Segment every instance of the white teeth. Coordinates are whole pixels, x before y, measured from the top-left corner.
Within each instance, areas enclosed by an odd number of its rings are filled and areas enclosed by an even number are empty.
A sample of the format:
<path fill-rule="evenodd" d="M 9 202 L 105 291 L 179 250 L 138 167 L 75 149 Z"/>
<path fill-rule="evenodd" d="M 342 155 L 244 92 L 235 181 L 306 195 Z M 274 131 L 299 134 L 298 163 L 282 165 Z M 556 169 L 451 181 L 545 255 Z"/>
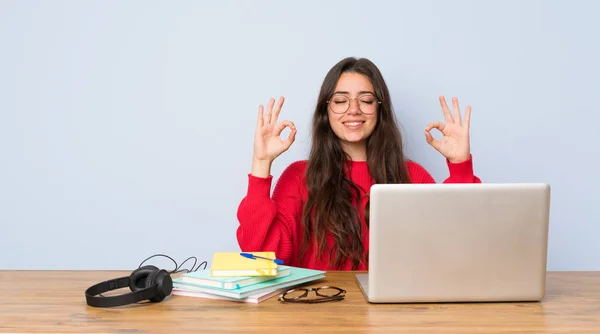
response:
<path fill-rule="evenodd" d="M 364 122 L 345 122 L 347 123 L 343 123 L 349 126 L 357 126 L 363 123 Z"/>

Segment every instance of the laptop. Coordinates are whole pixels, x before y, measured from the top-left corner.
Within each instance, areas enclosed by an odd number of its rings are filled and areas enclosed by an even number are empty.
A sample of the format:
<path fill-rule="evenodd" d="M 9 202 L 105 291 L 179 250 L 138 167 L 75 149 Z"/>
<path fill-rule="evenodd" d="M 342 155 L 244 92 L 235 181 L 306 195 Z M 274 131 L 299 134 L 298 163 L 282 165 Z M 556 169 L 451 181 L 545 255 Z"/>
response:
<path fill-rule="evenodd" d="M 550 204 L 550 186 L 542 183 L 482 183 L 478 184 L 379 184 L 373 185 L 370 192 L 369 269 L 367 274 L 357 274 L 356 279 L 365 298 L 372 303 L 418 303 L 540 301 L 545 295 L 547 251 Z"/>

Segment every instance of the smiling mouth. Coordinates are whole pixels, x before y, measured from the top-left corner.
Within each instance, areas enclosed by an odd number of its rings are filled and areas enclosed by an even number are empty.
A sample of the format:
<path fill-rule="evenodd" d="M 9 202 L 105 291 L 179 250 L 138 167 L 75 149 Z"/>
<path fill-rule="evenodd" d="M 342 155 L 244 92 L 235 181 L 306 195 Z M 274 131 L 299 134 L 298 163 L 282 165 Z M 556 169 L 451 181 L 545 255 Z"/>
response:
<path fill-rule="evenodd" d="M 351 122 L 343 122 L 343 125 L 348 128 L 353 129 L 357 129 L 361 127 L 365 122 L 366 121 L 353 121 Z"/>

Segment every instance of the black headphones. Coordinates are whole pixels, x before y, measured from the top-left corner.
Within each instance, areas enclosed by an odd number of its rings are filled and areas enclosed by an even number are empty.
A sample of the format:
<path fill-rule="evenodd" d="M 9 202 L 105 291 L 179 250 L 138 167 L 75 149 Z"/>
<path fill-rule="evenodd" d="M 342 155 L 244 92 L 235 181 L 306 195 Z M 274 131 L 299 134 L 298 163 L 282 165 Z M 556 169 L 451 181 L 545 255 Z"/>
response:
<path fill-rule="evenodd" d="M 137 269 L 129 276 L 122 277 L 98 283 L 88 288 L 85 293 L 87 304 L 94 307 L 110 307 L 121 306 L 138 302 L 144 300 L 149 300 L 152 302 L 160 302 L 170 295 L 173 287 L 172 279 L 167 271 L 152 265 L 146 265 Z M 107 296 L 97 297 L 97 295 L 113 290 L 123 288 L 128 286 L 131 292 L 115 296 Z"/>
<path fill-rule="evenodd" d="M 145 300 L 149 300 L 152 302 L 161 302 L 172 293 L 173 283 L 170 274 L 176 274 L 180 272 L 193 272 L 198 270 L 203 264 L 205 270 L 207 266 L 207 260 L 196 266 L 197 258 L 193 256 L 188 258 L 179 265 L 172 257 L 162 254 L 155 254 L 145 259 L 131 275 L 110 280 L 98 283 L 86 289 L 85 293 L 87 304 L 94 307 L 110 307 L 121 306 L 134 303 Z M 175 269 L 170 273 L 165 270 L 152 265 L 141 266 L 152 257 L 162 257 L 166 257 L 175 263 Z M 115 296 L 96 296 L 109 291 L 119 289 L 125 287 L 129 287 L 131 292 Z M 193 258 L 194 263 L 190 269 L 180 269 L 184 263 Z"/>

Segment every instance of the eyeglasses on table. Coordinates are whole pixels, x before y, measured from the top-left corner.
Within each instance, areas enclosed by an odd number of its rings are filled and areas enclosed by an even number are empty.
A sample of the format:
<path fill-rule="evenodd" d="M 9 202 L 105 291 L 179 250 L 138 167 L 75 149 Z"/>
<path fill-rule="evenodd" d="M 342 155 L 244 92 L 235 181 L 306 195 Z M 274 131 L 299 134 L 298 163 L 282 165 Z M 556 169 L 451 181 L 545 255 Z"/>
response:
<path fill-rule="evenodd" d="M 346 290 L 332 286 L 322 286 L 315 288 L 296 288 L 288 290 L 283 293 L 278 297 L 278 301 L 292 303 L 318 303 L 343 300 L 345 298 Z M 310 292 L 315 292 L 315 297 L 309 297 Z"/>

